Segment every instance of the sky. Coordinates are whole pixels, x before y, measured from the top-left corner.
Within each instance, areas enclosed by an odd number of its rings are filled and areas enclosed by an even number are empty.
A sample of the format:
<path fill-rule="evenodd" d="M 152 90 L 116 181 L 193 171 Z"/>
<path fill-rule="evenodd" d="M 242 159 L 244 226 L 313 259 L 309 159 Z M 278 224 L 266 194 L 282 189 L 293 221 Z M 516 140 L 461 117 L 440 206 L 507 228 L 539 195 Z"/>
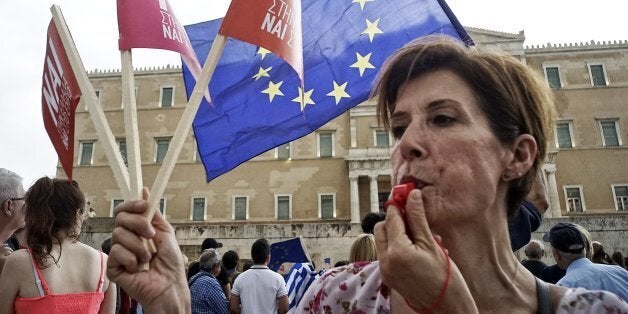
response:
<path fill-rule="evenodd" d="M 56 175 L 57 156 L 44 128 L 41 113 L 41 84 L 47 27 L 51 17 L 50 8 L 53 3 L 60 6 L 86 70 L 120 69 L 120 56 L 117 45 L 116 1 L 56 0 L 22 0 L 18 1 L 0 0 L 0 146 L 0 168 L 7 168 L 21 175 L 26 189 L 39 177 Z M 523 45 L 555 44 L 611 40 L 628 40 L 628 20 L 625 15 L 628 10 L 628 2 L 624 0 L 599 0 L 594 2 L 565 0 L 528 0 L 522 1 L 500 0 L 446 0 L 462 25 L 509 33 L 525 32 L 526 40 Z M 192 24 L 224 16 L 230 0 L 168 0 L 182 24 Z M 180 65 L 179 54 L 167 51 L 137 49 L 132 52 L 134 67 Z"/>

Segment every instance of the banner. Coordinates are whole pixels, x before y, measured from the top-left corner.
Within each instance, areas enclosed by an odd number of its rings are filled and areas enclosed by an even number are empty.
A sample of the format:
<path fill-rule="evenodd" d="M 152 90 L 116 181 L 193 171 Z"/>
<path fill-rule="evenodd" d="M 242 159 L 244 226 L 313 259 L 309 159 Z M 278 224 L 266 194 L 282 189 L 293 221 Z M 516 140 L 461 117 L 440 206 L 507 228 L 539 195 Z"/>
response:
<path fill-rule="evenodd" d="M 74 139 L 75 111 L 81 96 L 81 92 L 74 74 L 57 29 L 52 19 L 48 26 L 46 51 L 42 79 L 42 111 L 45 128 L 56 151 L 62 166 L 68 178 L 72 178 L 74 148 Z"/>
<path fill-rule="evenodd" d="M 442 0 L 389 0 L 365 1 L 303 0 L 301 4 L 304 75 L 304 90 L 289 64 L 272 54 L 267 49 L 233 39 L 229 39 L 209 85 L 214 106 L 200 106 L 193 125 L 199 151 L 209 181 L 263 152 L 311 133 L 347 110 L 367 100 L 375 77 L 385 59 L 394 51 L 413 39 L 430 34 L 444 34 L 461 40 L 469 45 L 473 42 Z M 185 27 L 198 58 L 205 58 L 220 26 L 220 19 Z M 187 93 L 189 98 L 195 82 L 184 65 L 183 70 Z"/>

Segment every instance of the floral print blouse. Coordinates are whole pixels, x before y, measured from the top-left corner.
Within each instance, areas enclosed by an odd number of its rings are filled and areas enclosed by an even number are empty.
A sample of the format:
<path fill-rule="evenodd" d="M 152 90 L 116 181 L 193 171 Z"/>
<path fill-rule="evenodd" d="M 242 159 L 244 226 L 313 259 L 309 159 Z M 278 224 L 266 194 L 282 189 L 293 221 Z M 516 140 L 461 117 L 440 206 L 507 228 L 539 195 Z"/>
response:
<path fill-rule="evenodd" d="M 330 269 L 314 282 L 305 293 L 293 313 L 340 313 L 351 314 L 390 313 L 390 290 L 381 282 L 379 272 L 379 263 L 375 262 L 360 262 Z M 567 290 L 555 313 L 563 314 L 594 313 L 602 313 L 611 314 L 628 313 L 628 304 L 611 292 L 601 291 L 593 291 L 580 288 Z"/>

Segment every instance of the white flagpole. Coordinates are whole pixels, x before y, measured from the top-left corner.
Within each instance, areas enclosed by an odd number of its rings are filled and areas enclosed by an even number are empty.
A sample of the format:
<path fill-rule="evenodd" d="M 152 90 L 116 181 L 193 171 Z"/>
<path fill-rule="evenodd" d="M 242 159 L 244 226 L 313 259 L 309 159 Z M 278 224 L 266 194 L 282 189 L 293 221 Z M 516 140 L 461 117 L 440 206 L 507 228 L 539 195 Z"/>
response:
<path fill-rule="evenodd" d="M 121 66 L 122 98 L 122 104 L 124 111 L 124 119 L 126 139 L 128 169 L 130 180 L 130 198 L 126 200 L 131 200 L 142 199 L 142 190 L 143 184 L 141 164 L 137 113 L 133 65 L 132 62 L 132 54 L 130 50 L 121 51 Z"/>
<path fill-rule="evenodd" d="M 60 8 L 58 5 L 52 5 L 51 10 L 52 16 L 65 50 L 81 91 L 83 99 L 86 103 L 97 133 L 98 137 L 102 142 L 103 149 L 110 163 L 110 165 L 119 188 L 126 199 L 129 199 L 130 194 L 129 177 L 128 172 L 124 166 L 119 149 L 115 143 L 115 139 L 108 124 L 104 113 L 101 107 L 97 105 L 98 101 L 90 81 L 85 70 L 81 59 L 75 46 Z"/>
<path fill-rule="evenodd" d="M 146 217 L 151 220 L 155 211 L 155 205 L 159 200 L 164 192 L 171 175 L 177 159 L 190 129 L 199 106 L 216 67 L 218 61 L 224 49 L 227 37 L 217 34 L 213 42 L 203 67 L 190 98 L 182 115 L 165 157 L 162 165 L 154 181 L 148 201 L 149 210 L 144 213 Z"/>

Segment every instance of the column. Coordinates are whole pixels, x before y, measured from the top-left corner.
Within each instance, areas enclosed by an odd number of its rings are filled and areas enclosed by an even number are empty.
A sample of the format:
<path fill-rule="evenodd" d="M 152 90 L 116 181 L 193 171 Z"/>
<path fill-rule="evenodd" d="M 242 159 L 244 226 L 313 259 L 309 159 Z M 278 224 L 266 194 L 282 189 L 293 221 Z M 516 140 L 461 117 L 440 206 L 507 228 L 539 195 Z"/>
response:
<path fill-rule="evenodd" d="M 351 217 L 351 223 L 361 223 L 359 203 L 358 178 L 358 175 L 349 174 L 350 186 L 350 195 Z"/>
<path fill-rule="evenodd" d="M 371 212 L 378 212 L 379 210 L 378 188 L 378 182 L 377 184 L 378 174 L 371 174 L 369 175 L 370 181 L 370 197 L 371 209 L 370 207 Z"/>
<path fill-rule="evenodd" d="M 550 206 L 550 212 L 549 217 L 553 217 L 557 218 L 562 216 L 561 212 L 560 205 L 558 190 L 555 173 L 556 172 L 556 168 L 555 164 L 547 164 L 544 168 L 546 174 L 547 182 L 547 188 Z"/>
<path fill-rule="evenodd" d="M 355 118 L 351 118 L 353 119 L 350 119 L 350 128 L 351 144 L 351 148 L 356 148 L 357 146 L 357 123 Z"/>

